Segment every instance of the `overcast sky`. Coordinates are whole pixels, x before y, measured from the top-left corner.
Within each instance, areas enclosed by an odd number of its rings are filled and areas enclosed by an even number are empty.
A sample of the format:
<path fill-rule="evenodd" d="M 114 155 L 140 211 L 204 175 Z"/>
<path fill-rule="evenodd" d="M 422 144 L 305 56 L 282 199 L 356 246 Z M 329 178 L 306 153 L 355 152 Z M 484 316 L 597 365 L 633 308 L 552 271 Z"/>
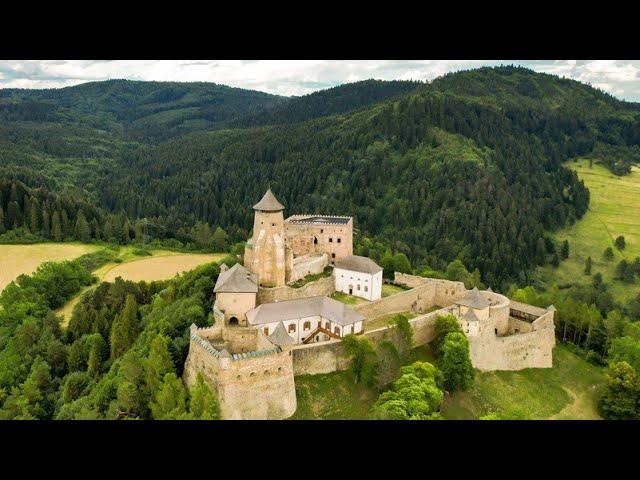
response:
<path fill-rule="evenodd" d="M 524 65 L 541 72 L 551 73 L 575 79 L 600 88 L 622 99 L 640 102 L 640 61 L 617 61 L 613 60 L 581 61 L 570 60 L 552 61 L 524 61 L 508 60 L 500 61 L 464 60 L 384 61 L 380 60 L 326 61 L 320 60 L 234 61 L 230 60 L 144 61 L 51 61 L 0 61 L 0 88 L 51 88 L 69 86 L 91 81 L 121 78 L 136 80 L 177 81 L 204 81 L 284 95 L 300 95 L 342 84 L 371 78 L 388 80 L 397 79 L 430 80 L 447 72 L 478 67 L 483 65 L 514 64 Z"/>

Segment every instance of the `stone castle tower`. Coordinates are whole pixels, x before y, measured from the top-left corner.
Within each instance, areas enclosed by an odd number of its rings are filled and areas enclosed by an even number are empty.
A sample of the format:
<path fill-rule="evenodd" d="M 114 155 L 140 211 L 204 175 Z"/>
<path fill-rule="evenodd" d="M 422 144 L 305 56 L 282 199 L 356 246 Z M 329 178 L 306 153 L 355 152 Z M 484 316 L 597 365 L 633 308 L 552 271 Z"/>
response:
<path fill-rule="evenodd" d="M 253 234 L 247 243 L 245 250 L 244 261 L 245 267 L 258 276 L 259 285 L 265 287 L 272 287 L 286 285 L 287 262 L 292 263 L 292 253 L 285 247 L 285 235 L 283 211 L 284 207 L 276 198 L 269 188 L 263 197 L 253 208 L 255 210 Z"/>

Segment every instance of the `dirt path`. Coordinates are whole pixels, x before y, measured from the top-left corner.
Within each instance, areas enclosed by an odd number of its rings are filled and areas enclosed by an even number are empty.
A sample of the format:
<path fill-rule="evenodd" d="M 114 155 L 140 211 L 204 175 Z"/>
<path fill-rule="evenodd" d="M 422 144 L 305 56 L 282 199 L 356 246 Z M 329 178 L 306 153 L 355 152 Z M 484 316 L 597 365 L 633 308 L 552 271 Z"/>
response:
<path fill-rule="evenodd" d="M 593 403 L 588 397 L 589 396 L 585 393 L 578 395 L 572 390 L 564 386 L 562 387 L 572 399 L 572 401 L 556 414 L 549 418 L 552 420 L 563 420 L 580 418 L 586 420 L 597 420 L 601 419 L 597 412 Z"/>

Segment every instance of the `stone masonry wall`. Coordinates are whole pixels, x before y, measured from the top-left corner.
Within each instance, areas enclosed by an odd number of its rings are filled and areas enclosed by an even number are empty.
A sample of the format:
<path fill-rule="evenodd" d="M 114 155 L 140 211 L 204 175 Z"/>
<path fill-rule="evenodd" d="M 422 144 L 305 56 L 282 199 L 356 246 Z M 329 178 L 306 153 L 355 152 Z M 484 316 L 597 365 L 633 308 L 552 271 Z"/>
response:
<path fill-rule="evenodd" d="M 366 318 L 372 319 L 380 316 L 408 311 L 423 312 L 437 305 L 444 306 L 450 305 L 456 300 L 464 296 L 466 290 L 462 282 L 426 278 L 395 272 L 395 283 L 405 285 L 412 289 L 386 297 L 373 302 L 357 305 L 353 308 Z"/>
<path fill-rule="evenodd" d="M 335 291 L 333 276 L 318 279 L 318 280 L 308 283 L 299 288 L 293 288 L 288 286 L 284 286 L 271 288 L 259 288 L 258 299 L 259 304 L 276 302 L 286 300 L 290 300 L 315 296 L 329 296 Z"/>
<path fill-rule="evenodd" d="M 480 336 L 469 338 L 472 363 L 474 367 L 482 371 L 509 370 L 519 370 L 527 368 L 549 368 L 553 367 L 552 356 L 552 351 L 555 344 L 554 326 L 552 317 L 546 315 L 536 320 L 533 325 L 534 331 L 501 337 Z"/>
<path fill-rule="evenodd" d="M 220 357 L 213 354 L 200 344 L 191 340 L 183 376 L 185 384 L 190 388 L 195 384 L 198 372 L 202 374 L 205 380 L 216 392 L 220 405 L 221 418 L 226 419 L 283 419 L 292 416 L 297 407 L 291 349 L 275 349 L 269 344 L 272 351 L 261 350 L 252 352 L 251 356 L 244 354 L 239 358 Z M 213 329 L 195 330 L 204 337 Z M 233 338 L 232 343 L 236 344 L 244 342 L 247 338 Z"/>
<path fill-rule="evenodd" d="M 319 374 L 348 369 L 349 360 L 345 353 L 341 342 L 337 340 L 315 344 L 303 345 L 297 345 L 293 347 L 293 361 L 294 375 Z M 409 320 L 414 336 L 414 346 L 420 346 L 429 343 L 434 337 L 434 323 L 437 316 L 450 313 L 452 307 L 424 314 Z M 392 333 L 390 328 L 384 327 L 375 330 L 367 331 L 362 335 L 373 343 L 378 344 L 389 337 Z"/>

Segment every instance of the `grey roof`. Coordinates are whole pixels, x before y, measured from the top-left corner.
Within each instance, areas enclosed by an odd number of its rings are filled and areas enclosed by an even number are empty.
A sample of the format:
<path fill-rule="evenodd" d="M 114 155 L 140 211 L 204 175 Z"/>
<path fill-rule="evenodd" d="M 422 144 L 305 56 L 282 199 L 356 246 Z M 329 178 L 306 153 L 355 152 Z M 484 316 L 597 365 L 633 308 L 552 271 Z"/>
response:
<path fill-rule="evenodd" d="M 257 279 L 257 275 L 252 273 L 243 266 L 237 263 L 229 269 L 219 274 L 214 290 L 215 293 L 258 293 Z"/>
<path fill-rule="evenodd" d="M 315 316 L 320 316 L 333 322 L 342 325 L 349 325 L 364 320 L 364 317 L 341 302 L 335 300 L 328 297 L 319 296 L 299 299 L 263 304 L 251 310 L 246 313 L 247 320 L 250 325 L 255 325 L 272 323 L 276 321 L 282 321 Z"/>
<path fill-rule="evenodd" d="M 284 210 L 284 206 L 278 201 L 272 192 L 270 188 L 269 188 L 260 201 L 252 207 L 254 210 L 269 211 L 279 211 Z"/>
<path fill-rule="evenodd" d="M 298 224 L 348 224 L 352 217 L 338 216 L 328 216 L 316 215 L 314 216 L 308 216 L 304 217 L 296 216 L 289 217 L 286 221 L 287 223 Z"/>
<path fill-rule="evenodd" d="M 532 315 L 539 317 L 547 313 L 546 309 L 519 302 L 510 299 L 510 309 L 511 309 Z"/>
<path fill-rule="evenodd" d="M 280 321 L 273 332 L 267 337 L 273 344 L 278 345 L 287 345 L 296 344 L 295 340 L 288 334 L 282 321 Z"/>
<path fill-rule="evenodd" d="M 383 270 L 383 268 L 367 257 L 351 255 L 336 262 L 335 268 L 337 268 L 371 274 L 377 273 Z"/>
<path fill-rule="evenodd" d="M 474 289 L 470 291 L 461 299 L 455 302 L 456 304 L 466 306 L 472 308 L 478 309 L 482 309 L 486 308 L 490 306 L 490 302 L 474 287 Z"/>
<path fill-rule="evenodd" d="M 479 319 L 475 313 L 473 309 L 469 309 L 465 315 L 463 315 L 462 319 L 468 322 L 479 322 Z"/>

